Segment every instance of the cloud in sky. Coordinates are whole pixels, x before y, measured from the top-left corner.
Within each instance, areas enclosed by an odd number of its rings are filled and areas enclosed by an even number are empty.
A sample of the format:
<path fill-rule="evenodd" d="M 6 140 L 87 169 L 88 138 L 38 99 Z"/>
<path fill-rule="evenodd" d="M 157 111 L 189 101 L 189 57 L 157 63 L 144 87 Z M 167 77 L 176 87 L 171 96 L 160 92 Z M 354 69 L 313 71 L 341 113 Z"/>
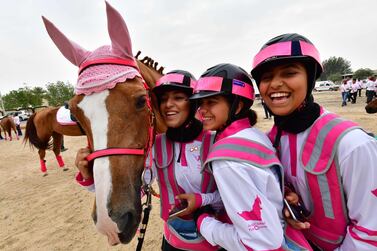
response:
<path fill-rule="evenodd" d="M 219 63 L 228 62 L 236 64 L 250 72 L 252 57 L 267 40 L 282 33 L 295 32 L 305 35 L 318 47 L 323 60 L 333 56 L 339 56 L 351 61 L 352 69 L 366 68 L 377 69 L 377 25 L 376 16 L 377 2 L 368 0 L 353 1 L 349 0 L 319 0 L 315 1 L 285 0 L 268 1 L 246 0 L 194 0 L 182 1 L 166 0 L 162 1 L 146 0 L 135 1 L 127 0 L 108 0 L 122 14 L 130 31 L 134 53 L 141 49 L 143 56 L 148 55 L 166 67 L 166 72 L 175 69 L 184 69 L 193 72 L 197 77 L 208 68 Z M 41 15 L 46 16 L 71 39 L 87 49 L 92 50 L 102 45 L 110 43 L 107 32 L 104 0 L 67 0 L 63 1 L 27 0 L 23 1 L 2 1 L 0 28 L 0 55 L 1 59 L 0 92 L 4 94 L 24 86 L 45 86 L 48 82 L 68 81 L 75 85 L 78 69 L 62 56 L 48 36 L 41 19 Z"/>

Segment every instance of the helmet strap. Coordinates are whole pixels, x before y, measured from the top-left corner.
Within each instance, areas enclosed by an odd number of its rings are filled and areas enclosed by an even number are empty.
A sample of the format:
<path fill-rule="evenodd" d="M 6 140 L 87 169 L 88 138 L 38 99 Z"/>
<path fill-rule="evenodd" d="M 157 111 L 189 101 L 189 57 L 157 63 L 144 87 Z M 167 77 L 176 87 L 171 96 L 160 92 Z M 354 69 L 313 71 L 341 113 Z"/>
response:
<path fill-rule="evenodd" d="M 240 100 L 239 96 L 235 95 L 233 95 L 234 97 L 233 102 L 231 104 L 228 115 L 228 118 L 223 127 L 223 129 L 224 129 L 237 119 L 237 114 L 236 114 L 239 104 Z"/>

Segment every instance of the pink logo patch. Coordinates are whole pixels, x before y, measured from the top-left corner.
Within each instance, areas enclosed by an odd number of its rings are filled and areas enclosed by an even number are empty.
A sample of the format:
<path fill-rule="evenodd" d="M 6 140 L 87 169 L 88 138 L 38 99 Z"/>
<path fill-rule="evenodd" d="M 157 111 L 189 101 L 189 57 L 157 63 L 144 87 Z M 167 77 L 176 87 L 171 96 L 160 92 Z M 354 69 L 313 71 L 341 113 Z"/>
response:
<path fill-rule="evenodd" d="M 257 196 L 253 203 L 251 210 L 252 211 L 244 211 L 240 213 L 238 212 L 237 214 L 241 216 L 243 219 L 247 220 L 262 221 L 261 212 L 262 211 L 261 202 L 260 198 Z"/>
<path fill-rule="evenodd" d="M 377 189 L 376 189 L 372 191 L 371 191 L 373 195 L 375 195 L 377 198 Z"/>

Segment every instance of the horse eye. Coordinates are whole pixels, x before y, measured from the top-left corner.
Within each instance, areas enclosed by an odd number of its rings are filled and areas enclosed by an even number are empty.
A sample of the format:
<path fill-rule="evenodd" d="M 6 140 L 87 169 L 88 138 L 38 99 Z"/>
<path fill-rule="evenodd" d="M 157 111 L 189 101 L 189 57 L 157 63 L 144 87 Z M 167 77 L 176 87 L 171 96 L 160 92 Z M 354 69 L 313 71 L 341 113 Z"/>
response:
<path fill-rule="evenodd" d="M 146 102 L 146 96 L 144 95 L 139 97 L 138 97 L 136 101 L 136 108 L 139 109 L 143 108 L 145 106 Z"/>

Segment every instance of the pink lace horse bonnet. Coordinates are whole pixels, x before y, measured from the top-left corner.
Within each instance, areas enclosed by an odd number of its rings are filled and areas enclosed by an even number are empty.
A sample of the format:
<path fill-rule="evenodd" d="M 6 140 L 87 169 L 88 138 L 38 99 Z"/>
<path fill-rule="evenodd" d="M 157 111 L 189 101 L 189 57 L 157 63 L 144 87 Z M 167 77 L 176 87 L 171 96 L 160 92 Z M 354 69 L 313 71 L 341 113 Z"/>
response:
<path fill-rule="evenodd" d="M 136 76 L 142 78 L 139 72 L 137 64 L 133 56 L 132 49 L 132 45 L 127 27 L 122 17 L 110 4 L 106 2 L 106 7 L 108 27 L 108 31 L 111 41 L 111 45 L 102 46 L 93 51 L 88 51 L 69 39 L 52 23 L 49 20 L 42 16 L 47 32 L 62 54 L 73 64 L 79 67 L 79 73 L 77 83 L 75 87 L 75 93 L 87 95 L 105 90 L 114 88 L 117 83 L 125 82 L 126 80 L 135 78 Z"/>

